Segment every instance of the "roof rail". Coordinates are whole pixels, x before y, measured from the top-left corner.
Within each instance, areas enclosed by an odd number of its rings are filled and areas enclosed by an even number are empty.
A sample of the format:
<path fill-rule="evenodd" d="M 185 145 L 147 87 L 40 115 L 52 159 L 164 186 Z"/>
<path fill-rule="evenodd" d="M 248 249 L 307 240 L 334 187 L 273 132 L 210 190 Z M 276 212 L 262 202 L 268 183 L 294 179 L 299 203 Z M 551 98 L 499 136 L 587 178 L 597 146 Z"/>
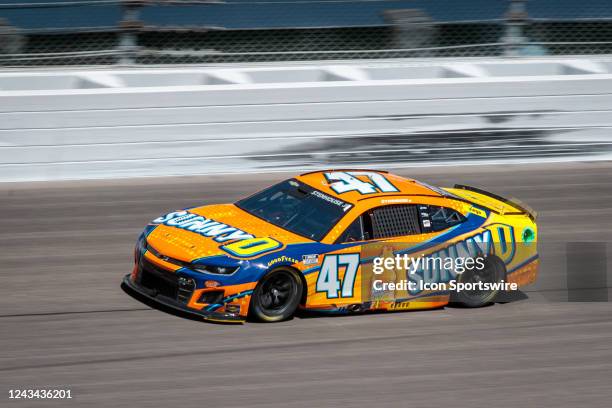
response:
<path fill-rule="evenodd" d="M 428 194 L 417 194 L 399 193 L 401 194 L 393 193 L 389 193 L 385 194 L 378 194 L 358 199 L 357 201 L 361 201 L 378 198 L 401 197 L 425 197 L 444 198 L 446 198 L 440 195 Z"/>
<path fill-rule="evenodd" d="M 388 174 L 389 172 L 388 171 L 373 169 L 365 169 L 345 168 L 340 168 L 338 169 L 325 169 L 317 170 L 301 174 L 299 175 L 302 176 L 321 172 L 340 171 L 345 171 L 343 172 L 352 171 L 366 171 L 382 173 Z"/>

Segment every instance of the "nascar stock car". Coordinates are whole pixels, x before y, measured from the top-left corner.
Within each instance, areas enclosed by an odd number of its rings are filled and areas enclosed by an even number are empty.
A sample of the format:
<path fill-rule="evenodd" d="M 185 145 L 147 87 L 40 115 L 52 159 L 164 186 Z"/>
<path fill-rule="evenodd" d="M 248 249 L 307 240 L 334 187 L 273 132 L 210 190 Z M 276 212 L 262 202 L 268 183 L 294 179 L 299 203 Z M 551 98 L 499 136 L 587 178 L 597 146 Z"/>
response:
<path fill-rule="evenodd" d="M 262 321 L 279 321 L 291 317 L 297 309 L 334 313 L 438 308 L 452 302 L 475 308 L 493 302 L 504 288 L 490 286 L 458 291 L 422 284 L 429 282 L 507 282 L 519 287 L 535 282 L 538 268 L 535 213 L 522 204 L 473 187 L 457 185 L 453 188 L 441 188 L 381 171 L 340 169 L 311 172 L 286 180 L 231 204 L 208 205 L 171 212 L 154 220 L 147 226 L 137 242 L 133 272 L 123 279 L 123 289 L 137 299 L 178 310 L 210 321 L 243 322 L 249 317 Z M 396 265 L 379 274 L 377 260 L 397 257 L 415 254 L 421 257 L 445 256 L 452 259 L 462 256 L 482 257 L 481 268 L 469 267 L 461 274 L 437 263 L 414 267 L 416 255 L 407 266 Z M 420 284 L 406 285 L 380 285 L 383 279 Z"/>

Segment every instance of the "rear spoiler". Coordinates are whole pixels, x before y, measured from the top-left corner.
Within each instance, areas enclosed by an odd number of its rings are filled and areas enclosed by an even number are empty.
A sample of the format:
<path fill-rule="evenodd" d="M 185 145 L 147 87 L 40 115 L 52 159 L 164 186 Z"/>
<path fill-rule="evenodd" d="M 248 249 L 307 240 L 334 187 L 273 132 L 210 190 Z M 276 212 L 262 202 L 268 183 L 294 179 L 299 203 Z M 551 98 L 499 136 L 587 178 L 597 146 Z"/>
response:
<path fill-rule="evenodd" d="M 528 215 L 531 220 L 535 221 L 537 217 L 537 213 L 530 207 L 516 199 L 508 199 L 481 189 L 475 187 L 457 184 L 453 188 L 470 191 L 487 196 L 504 203 L 509 205 L 521 211 L 516 212 L 503 212 L 502 215 Z M 490 208 L 488 209 L 497 212 L 496 210 Z"/>

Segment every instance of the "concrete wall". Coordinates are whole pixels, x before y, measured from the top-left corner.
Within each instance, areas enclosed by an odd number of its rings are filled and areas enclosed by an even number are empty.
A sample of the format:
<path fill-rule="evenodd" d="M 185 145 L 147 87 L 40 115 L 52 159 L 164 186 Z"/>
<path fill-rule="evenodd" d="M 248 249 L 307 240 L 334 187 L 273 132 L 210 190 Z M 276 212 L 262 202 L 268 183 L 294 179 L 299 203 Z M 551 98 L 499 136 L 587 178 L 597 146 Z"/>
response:
<path fill-rule="evenodd" d="M 332 65 L 190 68 L 172 69 L 0 72 L 0 181 L 46 180 L 193 174 L 291 169 L 353 165 L 377 167 L 458 162 L 524 160 L 568 160 L 605 158 L 612 152 L 612 139 L 609 135 L 612 124 L 612 62 L 605 59 L 507 60 L 360 63 Z"/>

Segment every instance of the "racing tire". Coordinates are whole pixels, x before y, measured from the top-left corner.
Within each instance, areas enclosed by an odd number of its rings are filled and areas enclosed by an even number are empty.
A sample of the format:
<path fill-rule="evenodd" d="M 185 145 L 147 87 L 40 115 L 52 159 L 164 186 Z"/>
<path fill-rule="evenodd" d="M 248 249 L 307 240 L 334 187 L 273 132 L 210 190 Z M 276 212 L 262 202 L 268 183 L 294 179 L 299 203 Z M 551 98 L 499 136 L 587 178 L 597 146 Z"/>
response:
<path fill-rule="evenodd" d="M 280 268 L 271 271 L 262 278 L 257 285 L 253 293 L 251 300 L 250 314 L 253 319 L 264 322 L 276 322 L 285 320 L 292 317 L 299 304 L 302 297 L 303 286 L 302 281 L 295 270 L 287 268 Z"/>
<path fill-rule="evenodd" d="M 468 270 L 464 272 L 458 277 L 457 282 L 470 283 L 483 282 L 496 283 L 502 281 L 506 276 L 506 267 L 502 260 L 496 256 L 492 255 L 485 258 L 484 263 L 484 267 L 481 271 L 474 269 Z M 499 290 L 463 290 L 452 292 L 450 301 L 455 305 L 470 308 L 474 308 L 486 306 L 492 304 L 499 294 Z"/>

